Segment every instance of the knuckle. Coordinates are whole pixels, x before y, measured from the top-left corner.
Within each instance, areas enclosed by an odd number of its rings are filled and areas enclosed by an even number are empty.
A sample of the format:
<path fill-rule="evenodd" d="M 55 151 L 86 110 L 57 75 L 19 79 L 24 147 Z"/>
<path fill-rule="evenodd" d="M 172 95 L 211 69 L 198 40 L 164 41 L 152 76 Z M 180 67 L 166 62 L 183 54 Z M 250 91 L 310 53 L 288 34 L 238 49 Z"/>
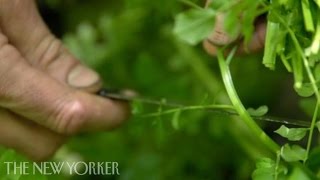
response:
<path fill-rule="evenodd" d="M 69 135 L 74 134 L 80 131 L 84 125 L 88 115 L 88 113 L 85 107 L 85 105 L 82 101 L 78 99 L 74 99 L 67 102 L 62 103 L 58 109 L 58 112 L 55 120 L 57 125 L 56 126 L 55 131 L 56 130 L 60 133 Z"/>
<path fill-rule="evenodd" d="M 47 34 L 49 35 L 44 36 L 38 44 L 38 46 L 34 49 L 28 50 L 30 51 L 25 54 L 32 56 L 36 56 L 30 61 L 32 61 L 31 63 L 38 66 L 38 67 L 45 68 L 47 67 L 53 62 L 62 54 L 63 48 L 62 42 L 52 35 L 51 34 Z"/>

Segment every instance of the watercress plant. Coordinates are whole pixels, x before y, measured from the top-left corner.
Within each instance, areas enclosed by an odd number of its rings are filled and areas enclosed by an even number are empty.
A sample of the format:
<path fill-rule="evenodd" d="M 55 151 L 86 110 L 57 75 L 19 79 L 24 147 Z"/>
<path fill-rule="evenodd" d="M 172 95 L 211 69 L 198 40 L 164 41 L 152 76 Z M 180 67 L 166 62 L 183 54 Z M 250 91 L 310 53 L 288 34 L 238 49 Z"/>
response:
<path fill-rule="evenodd" d="M 252 179 L 309 179 L 320 178 L 319 170 L 309 169 L 308 163 L 311 149 L 314 147 L 313 140 L 315 127 L 319 125 L 318 118 L 318 110 L 320 103 L 319 83 L 320 79 L 319 73 L 320 62 L 320 0 L 269 0 L 234 0 L 226 1 L 218 0 L 212 2 L 208 8 L 203 8 L 194 3 L 187 1 L 181 1 L 190 7 L 190 9 L 176 16 L 175 22 L 174 32 L 178 38 L 191 45 L 194 45 L 206 39 L 213 31 L 216 15 L 222 13 L 226 15 L 224 26 L 225 30 L 231 34 L 233 33 L 234 24 L 240 20 L 242 25 L 240 29 L 244 43 L 248 44 L 254 31 L 254 25 L 255 19 L 262 15 L 266 15 L 267 26 L 264 52 L 262 62 L 268 69 L 275 70 L 282 63 L 288 72 L 292 73 L 294 77 L 294 82 L 293 87 L 299 96 L 304 97 L 314 98 L 316 102 L 312 119 L 311 124 L 309 128 L 289 128 L 283 125 L 274 132 L 287 139 L 287 143 L 281 146 L 267 135 L 256 123 L 249 114 L 252 110 L 246 110 L 237 94 L 236 90 L 233 84 L 229 64 L 234 54 L 232 51 L 226 59 L 226 49 L 231 47 L 218 47 L 218 52 L 217 56 L 224 84 L 232 105 L 251 132 L 273 155 L 261 159 L 257 161 L 257 169 L 253 172 Z M 303 142 L 299 143 L 293 143 L 301 141 L 307 137 L 306 143 L 302 148 Z M 176 124 L 178 115 L 174 114 L 174 124 Z M 266 111 L 262 108 L 263 113 L 258 115 L 263 115 Z M 180 114 L 181 110 L 173 110 Z"/>

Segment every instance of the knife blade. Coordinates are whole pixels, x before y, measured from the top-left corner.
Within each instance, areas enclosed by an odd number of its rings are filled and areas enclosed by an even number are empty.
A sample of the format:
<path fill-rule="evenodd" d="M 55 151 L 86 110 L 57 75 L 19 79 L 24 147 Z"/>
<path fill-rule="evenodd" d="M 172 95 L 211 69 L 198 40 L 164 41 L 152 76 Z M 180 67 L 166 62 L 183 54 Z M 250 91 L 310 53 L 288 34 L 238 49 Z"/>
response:
<path fill-rule="evenodd" d="M 161 106 L 166 105 L 164 106 L 175 108 L 180 108 L 187 107 L 187 105 L 177 103 L 169 102 L 164 102 L 160 100 L 153 99 L 137 96 L 133 96 L 124 94 L 117 90 L 107 89 L 104 88 L 99 91 L 98 91 L 97 95 L 106 98 L 114 100 L 130 102 L 134 102 L 134 101 L 146 104 Z M 297 126 L 306 127 L 310 127 L 311 123 L 310 123 L 306 121 L 294 119 L 289 119 L 280 117 L 268 116 L 250 116 L 254 119 L 260 121 L 264 121 L 277 123 L 281 124 Z M 219 110 L 206 109 L 206 111 L 235 116 L 239 116 L 238 112 L 233 112 L 226 110 L 219 109 Z"/>

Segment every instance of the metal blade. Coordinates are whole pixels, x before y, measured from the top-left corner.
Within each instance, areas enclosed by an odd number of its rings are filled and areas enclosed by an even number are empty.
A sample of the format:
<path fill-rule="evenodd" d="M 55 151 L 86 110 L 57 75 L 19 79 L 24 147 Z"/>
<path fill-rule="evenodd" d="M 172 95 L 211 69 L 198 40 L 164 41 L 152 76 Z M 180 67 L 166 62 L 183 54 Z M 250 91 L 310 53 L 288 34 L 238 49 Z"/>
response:
<path fill-rule="evenodd" d="M 110 99 L 123 101 L 132 102 L 134 101 L 139 102 L 146 104 L 156 105 L 159 106 L 164 105 L 169 107 L 173 107 L 177 108 L 182 107 L 187 107 L 187 105 L 180 104 L 169 102 L 165 102 L 158 100 L 141 97 L 129 96 L 119 93 L 119 91 L 103 89 L 102 89 L 96 94 L 98 95 Z M 260 121 L 265 121 L 283 124 L 290 125 L 305 127 L 310 127 L 310 123 L 306 121 L 292 119 L 288 119 L 279 117 L 267 116 L 252 116 L 253 119 Z M 233 112 L 225 110 L 214 110 L 210 109 L 212 110 L 207 110 L 205 111 L 213 112 L 230 115 L 235 116 L 239 116 L 238 112 Z"/>

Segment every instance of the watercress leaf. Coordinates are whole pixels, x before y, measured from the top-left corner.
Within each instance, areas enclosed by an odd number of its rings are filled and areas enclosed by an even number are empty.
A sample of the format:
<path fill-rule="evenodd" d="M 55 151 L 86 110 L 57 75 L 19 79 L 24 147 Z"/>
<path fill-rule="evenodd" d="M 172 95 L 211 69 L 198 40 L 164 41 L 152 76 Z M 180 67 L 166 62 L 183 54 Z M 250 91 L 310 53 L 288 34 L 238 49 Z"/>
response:
<path fill-rule="evenodd" d="M 303 111 L 307 115 L 311 117 L 313 116 L 315 107 L 317 103 L 317 100 L 314 98 L 304 98 L 300 100 L 299 105 L 299 106 Z M 317 117 L 320 118 L 320 117 L 319 113 Z"/>
<path fill-rule="evenodd" d="M 274 172 L 275 166 L 275 161 L 269 158 L 263 158 L 259 160 L 258 160 L 256 164 L 256 169 L 254 171 L 252 175 L 252 179 L 255 180 L 272 180 L 274 179 L 274 175 L 275 171 Z"/>
<path fill-rule="evenodd" d="M 192 9 L 188 11 L 177 15 L 175 19 L 174 33 L 178 36 L 177 37 L 186 42 L 192 45 L 194 45 L 200 42 L 210 35 L 214 28 L 215 18 L 215 11 L 212 9 Z"/>
<path fill-rule="evenodd" d="M 306 172 L 301 169 L 302 168 L 295 167 L 290 175 L 287 179 L 290 180 L 308 180 L 315 179 L 310 177 L 309 177 L 308 173 L 307 175 Z"/>
<path fill-rule="evenodd" d="M 294 86 L 295 91 L 297 92 L 299 96 L 304 97 L 309 97 L 313 95 L 314 93 L 314 92 L 313 88 L 311 84 L 302 84 L 300 87 Z"/>
<path fill-rule="evenodd" d="M 180 117 L 181 113 L 181 110 L 177 111 L 176 111 L 173 116 L 172 123 L 172 125 L 175 130 L 179 130 L 180 127 L 179 122 Z"/>
<path fill-rule="evenodd" d="M 275 173 L 277 173 L 277 176 L 279 180 L 281 179 L 281 180 L 285 178 L 283 177 L 287 174 L 288 170 L 286 167 L 280 164 L 278 166 L 276 172 L 276 162 L 273 160 L 269 158 L 262 158 L 258 160 L 256 164 L 256 168 L 253 173 L 252 175 L 252 179 L 255 180 L 273 180 L 275 176 Z"/>
<path fill-rule="evenodd" d="M 287 128 L 286 126 L 282 125 L 279 129 L 274 132 L 276 133 L 282 136 L 282 137 L 286 138 L 291 141 L 298 141 L 305 137 L 306 134 L 309 129 L 307 128 Z"/>
<path fill-rule="evenodd" d="M 264 168 L 262 169 L 257 169 L 253 172 L 252 177 L 253 180 L 273 180 L 274 178 L 274 169 L 268 168 Z"/>
<path fill-rule="evenodd" d="M 262 116 L 264 116 L 268 111 L 268 107 L 264 105 L 265 106 L 260 106 L 260 107 L 256 109 L 250 108 L 247 109 L 248 113 L 252 116 L 259 116 L 257 117 Z"/>
<path fill-rule="evenodd" d="M 262 158 L 258 160 L 256 164 L 256 168 L 252 174 L 252 179 L 255 180 L 274 180 L 275 174 L 276 173 L 279 180 L 286 179 L 283 177 L 287 174 L 288 170 L 286 167 L 280 164 L 278 166 L 276 172 L 276 162 L 273 160 L 269 158 Z"/>
<path fill-rule="evenodd" d="M 290 162 L 300 161 L 305 159 L 306 155 L 306 150 L 301 147 L 297 145 L 290 146 L 289 144 L 285 144 L 281 149 L 281 156 L 285 161 Z"/>
<path fill-rule="evenodd" d="M 314 148 L 313 148 L 310 153 L 307 161 L 306 164 L 309 169 L 315 172 L 318 171 L 318 170 L 320 166 L 320 148 L 319 146 Z"/>
<path fill-rule="evenodd" d="M 262 158 L 258 160 L 256 164 L 256 168 L 273 168 L 275 165 L 275 161 L 269 158 Z"/>

